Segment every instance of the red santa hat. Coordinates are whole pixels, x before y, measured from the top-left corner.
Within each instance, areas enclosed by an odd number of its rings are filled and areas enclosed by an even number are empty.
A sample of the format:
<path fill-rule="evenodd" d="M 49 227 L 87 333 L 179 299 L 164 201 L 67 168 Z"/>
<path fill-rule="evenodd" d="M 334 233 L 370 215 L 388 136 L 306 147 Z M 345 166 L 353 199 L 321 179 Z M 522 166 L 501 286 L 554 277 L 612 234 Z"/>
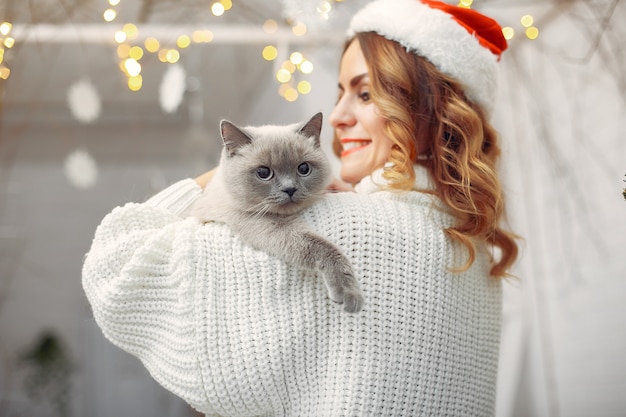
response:
<path fill-rule="evenodd" d="M 351 22 L 348 32 L 350 36 L 357 32 L 375 32 L 388 39 L 398 42 L 408 50 L 426 58 L 442 72 L 455 78 L 464 86 L 466 94 L 470 99 L 479 104 L 490 114 L 494 105 L 497 88 L 497 62 L 507 45 L 500 26 L 496 21 L 471 9 L 459 7 L 433 0 L 375 0 L 356 13 Z"/>

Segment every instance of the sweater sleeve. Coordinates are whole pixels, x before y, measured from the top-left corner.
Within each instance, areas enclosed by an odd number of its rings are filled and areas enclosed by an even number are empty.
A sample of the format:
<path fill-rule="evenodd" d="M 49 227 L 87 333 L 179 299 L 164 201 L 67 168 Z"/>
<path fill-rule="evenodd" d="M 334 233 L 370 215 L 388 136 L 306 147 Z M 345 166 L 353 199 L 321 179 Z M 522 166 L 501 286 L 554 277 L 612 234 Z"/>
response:
<path fill-rule="evenodd" d="M 93 242 L 83 264 L 82 283 L 96 321 L 107 338 L 115 345 L 140 358 L 153 377 L 166 388 L 197 408 L 207 409 L 198 364 L 193 311 L 196 280 L 192 252 L 197 221 L 192 218 L 182 218 L 179 214 L 185 212 L 202 190 L 191 180 L 185 180 L 171 186 L 142 204 L 131 203 L 114 209 L 97 228 Z"/>

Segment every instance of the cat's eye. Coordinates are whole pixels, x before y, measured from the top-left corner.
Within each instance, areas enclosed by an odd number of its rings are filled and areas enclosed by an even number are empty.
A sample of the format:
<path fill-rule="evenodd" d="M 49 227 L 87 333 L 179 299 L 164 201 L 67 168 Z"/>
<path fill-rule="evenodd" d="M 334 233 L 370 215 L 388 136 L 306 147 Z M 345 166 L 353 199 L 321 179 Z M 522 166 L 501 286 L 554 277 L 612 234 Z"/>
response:
<path fill-rule="evenodd" d="M 311 169 L 310 165 L 306 162 L 302 163 L 297 167 L 298 174 L 301 176 L 307 176 L 311 173 Z"/>
<path fill-rule="evenodd" d="M 270 180 L 273 176 L 273 172 L 271 168 L 263 166 L 257 168 L 256 172 L 256 176 L 260 179 L 264 181 L 266 181 Z"/>

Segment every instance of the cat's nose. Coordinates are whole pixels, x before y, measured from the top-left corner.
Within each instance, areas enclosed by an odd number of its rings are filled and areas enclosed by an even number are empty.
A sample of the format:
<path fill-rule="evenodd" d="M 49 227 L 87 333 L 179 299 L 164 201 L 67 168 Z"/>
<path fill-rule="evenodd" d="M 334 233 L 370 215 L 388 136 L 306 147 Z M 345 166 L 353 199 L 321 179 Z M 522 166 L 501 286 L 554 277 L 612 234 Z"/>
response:
<path fill-rule="evenodd" d="M 295 193 L 297 190 L 298 189 L 294 187 L 290 187 L 282 190 L 284 192 L 290 196 L 288 197 L 292 197 Z"/>

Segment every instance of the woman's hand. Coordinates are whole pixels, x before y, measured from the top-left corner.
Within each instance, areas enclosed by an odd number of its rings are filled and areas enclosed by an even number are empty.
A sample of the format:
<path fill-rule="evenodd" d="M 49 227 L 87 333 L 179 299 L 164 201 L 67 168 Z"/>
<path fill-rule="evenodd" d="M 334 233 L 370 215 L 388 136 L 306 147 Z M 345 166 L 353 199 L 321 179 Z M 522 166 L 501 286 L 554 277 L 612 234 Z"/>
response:
<path fill-rule="evenodd" d="M 333 192 L 350 192 L 354 191 L 354 189 L 352 185 L 342 181 L 340 179 L 334 178 L 333 179 L 331 183 L 327 188 L 328 191 Z"/>
<path fill-rule="evenodd" d="M 215 168 L 195 178 L 196 183 L 198 183 L 203 190 L 213 177 L 217 168 Z"/>

